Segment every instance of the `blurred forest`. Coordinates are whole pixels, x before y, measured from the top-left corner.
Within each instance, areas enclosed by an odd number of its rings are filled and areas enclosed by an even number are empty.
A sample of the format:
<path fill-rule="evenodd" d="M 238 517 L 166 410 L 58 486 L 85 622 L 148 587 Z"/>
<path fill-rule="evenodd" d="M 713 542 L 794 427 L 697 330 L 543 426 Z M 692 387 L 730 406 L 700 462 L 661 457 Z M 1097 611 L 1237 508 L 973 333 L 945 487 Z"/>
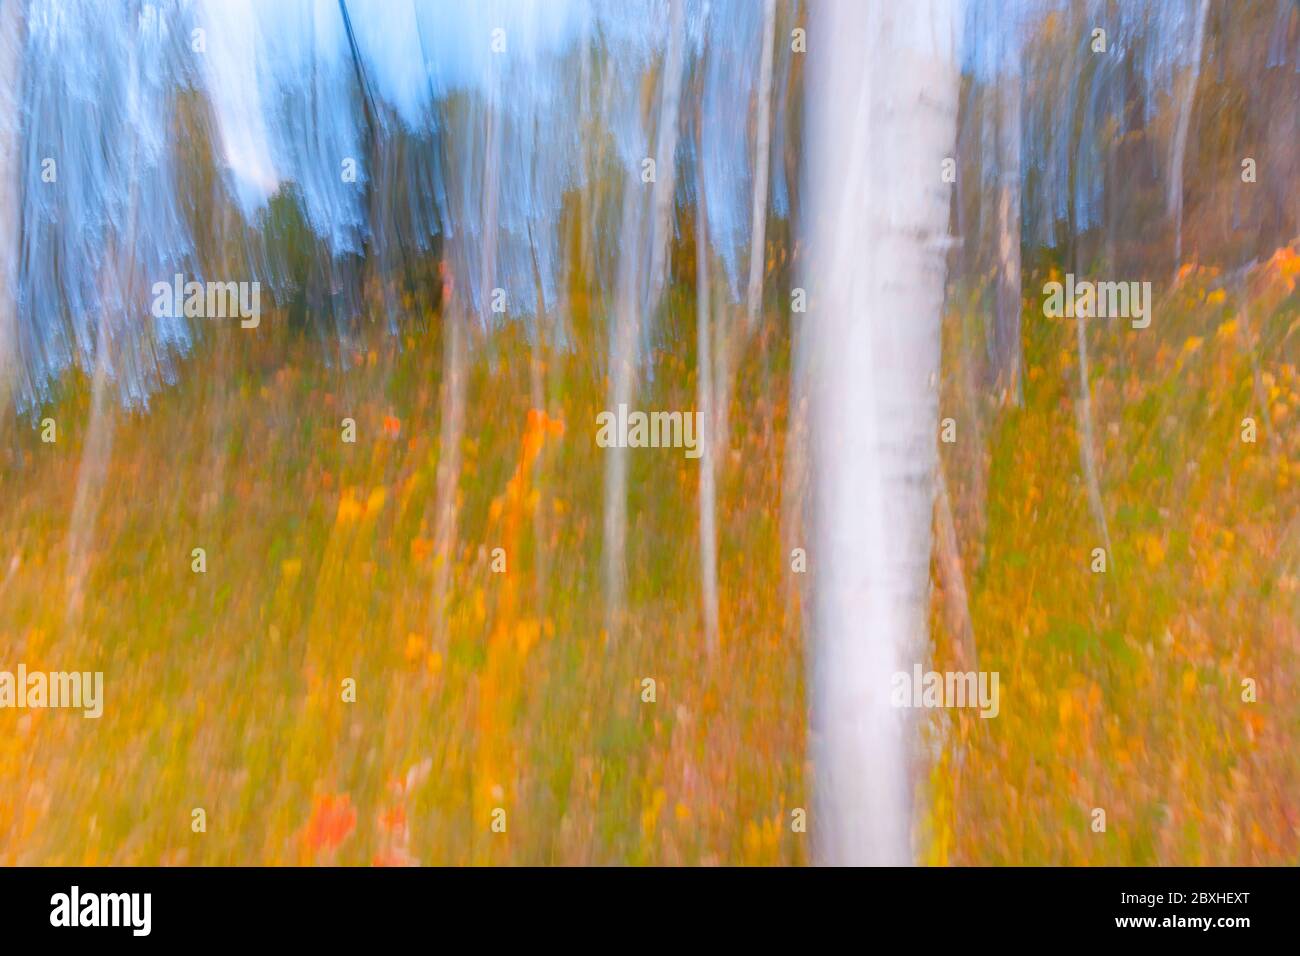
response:
<path fill-rule="evenodd" d="M 817 637 L 817 414 L 809 341 L 823 312 L 808 198 L 827 170 L 806 133 L 817 109 L 854 140 L 854 106 L 818 94 L 831 0 L 602 0 L 379 3 L 2 0 L 0 31 L 0 669 L 104 671 L 102 718 L 55 710 L 0 710 L 0 864 L 807 864 L 821 861 L 809 727 Z M 936 163 L 896 190 L 947 189 L 937 389 L 923 658 L 927 668 L 1000 672 L 1001 712 L 926 711 L 907 743 L 910 855 L 919 864 L 1195 865 L 1300 863 L 1300 297 L 1300 6 L 1290 0 L 925 0 L 954 11 L 953 179 Z M 596 414 L 628 401 L 637 408 L 704 411 L 707 454 L 598 448 Z M 1066 275 L 1153 283 L 1153 324 L 1045 318 L 1043 285 Z M 261 281 L 261 325 L 148 314 L 152 284 L 173 276 Z"/>

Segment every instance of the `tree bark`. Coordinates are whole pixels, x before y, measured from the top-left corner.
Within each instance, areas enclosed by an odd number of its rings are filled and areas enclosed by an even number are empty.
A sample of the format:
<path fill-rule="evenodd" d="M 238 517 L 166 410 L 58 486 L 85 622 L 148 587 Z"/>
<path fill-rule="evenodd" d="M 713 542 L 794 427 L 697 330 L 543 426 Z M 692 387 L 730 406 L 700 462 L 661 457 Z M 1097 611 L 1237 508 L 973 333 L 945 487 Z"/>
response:
<path fill-rule="evenodd" d="M 941 161 L 953 148 L 958 87 L 956 48 L 959 15 L 953 0 L 917 0 L 903 5 L 831 0 L 815 8 L 808 89 L 811 118 L 808 169 L 811 239 L 807 281 L 817 289 L 808 325 L 812 443 L 813 733 L 816 799 L 813 829 L 817 859 L 828 864 L 908 864 L 912 855 L 907 711 L 891 705 L 891 677 L 920 659 L 926 642 L 938 409 L 936 391 L 951 188 L 941 182 Z"/>

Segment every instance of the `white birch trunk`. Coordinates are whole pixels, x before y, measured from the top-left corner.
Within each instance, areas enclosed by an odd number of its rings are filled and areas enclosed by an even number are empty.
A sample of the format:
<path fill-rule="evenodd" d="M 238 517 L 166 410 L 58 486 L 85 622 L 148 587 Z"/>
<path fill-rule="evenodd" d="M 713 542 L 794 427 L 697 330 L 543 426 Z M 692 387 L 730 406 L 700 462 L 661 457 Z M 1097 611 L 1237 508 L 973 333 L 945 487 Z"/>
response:
<path fill-rule="evenodd" d="M 907 711 L 890 706 L 891 677 L 921 658 L 926 636 L 937 419 L 937 379 L 950 187 L 941 183 L 941 161 L 953 148 L 958 87 L 956 55 L 957 13 L 953 0 L 918 0 L 898 4 L 829 0 L 813 9 L 808 85 L 810 116 L 808 174 L 810 254 L 806 268 L 814 306 L 804 323 L 811 395 L 813 628 L 813 749 L 816 797 L 813 824 L 817 860 L 829 864 L 909 864 L 912 860 Z"/>
<path fill-rule="evenodd" d="M 717 574 L 716 497 L 716 477 L 711 439 L 714 426 L 713 413 L 713 379 L 710 316 L 710 291 L 708 261 L 707 212 L 702 188 L 697 201 L 696 227 L 697 345 L 697 408 L 702 425 L 702 433 L 699 437 L 701 454 L 699 460 L 699 516 L 701 583 L 706 649 L 711 656 L 717 653 L 719 642 L 719 620 Z"/>
<path fill-rule="evenodd" d="M 637 346 L 644 320 L 654 312 L 664 285 L 673 193 L 685 33 L 683 2 L 673 1 L 663 73 L 656 142 L 655 177 L 648 229 L 642 212 L 644 205 L 639 171 L 628 171 L 622 207 L 619 272 L 616 286 L 614 320 L 610 339 L 609 410 L 616 414 L 621 404 L 630 404 L 636 387 Z M 616 641 L 621 630 L 626 591 L 627 449 L 617 446 L 605 449 L 603 537 L 603 567 L 606 632 L 611 643 Z M 646 252 L 649 256 L 648 280 L 643 285 L 641 272 Z"/>
<path fill-rule="evenodd" d="M 23 53 L 25 34 L 24 4 L 19 0 L 0 1 L 0 420 L 6 413 L 15 390 L 19 367 L 18 355 L 17 292 L 21 195 L 20 169 L 21 103 Z"/>
<path fill-rule="evenodd" d="M 653 215 L 651 239 L 651 262 L 644 315 L 653 314 L 664 286 L 675 179 L 675 157 L 679 135 L 678 122 L 683 73 L 683 61 L 685 34 L 683 0 L 675 0 L 671 9 L 668 43 L 665 56 L 656 144 L 656 179 L 653 192 Z"/>
<path fill-rule="evenodd" d="M 619 276 L 617 281 L 614 315 L 610 338 L 609 410 L 617 415 L 620 405 L 629 403 L 634 389 L 636 348 L 639 326 L 635 276 L 640 265 L 639 180 L 634 172 L 628 170 L 622 207 Z M 605 459 L 602 553 L 606 635 L 611 644 L 619 637 L 625 598 L 625 567 L 627 512 L 627 449 L 617 445 L 604 449 Z"/>

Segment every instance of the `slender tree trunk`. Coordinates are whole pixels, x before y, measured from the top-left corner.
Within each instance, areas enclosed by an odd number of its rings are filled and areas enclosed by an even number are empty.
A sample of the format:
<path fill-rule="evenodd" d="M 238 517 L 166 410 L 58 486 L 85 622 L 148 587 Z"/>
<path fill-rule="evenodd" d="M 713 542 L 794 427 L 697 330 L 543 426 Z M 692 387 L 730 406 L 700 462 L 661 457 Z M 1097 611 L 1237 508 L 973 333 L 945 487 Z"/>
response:
<path fill-rule="evenodd" d="M 711 656 L 716 655 L 719 644 L 719 621 L 717 571 L 716 497 L 714 462 L 711 435 L 713 428 L 713 378 L 711 349 L 710 298 L 706 202 L 702 188 L 697 199 L 695 244 L 696 248 L 697 338 L 697 408 L 703 425 L 700 437 L 699 480 L 699 510 L 701 589 L 705 627 L 706 647 Z"/>
<path fill-rule="evenodd" d="M 455 275 L 450 286 L 444 284 L 442 399 L 438 466 L 435 475 L 435 564 L 432 609 L 435 648 L 445 649 L 449 637 L 447 607 L 457 543 L 459 502 L 458 493 L 468 385 L 468 331 L 466 324 L 473 296 L 458 289 Z M 501 121 L 499 76 L 494 71 L 489 80 L 484 119 L 484 162 L 482 192 L 479 198 L 478 220 L 482 224 L 478 292 L 480 325 L 487 329 L 492 291 L 496 277 Z M 459 260 L 467 273 L 473 259 L 468 243 L 460 239 Z"/>
<path fill-rule="evenodd" d="M 678 121 L 683 74 L 684 34 L 684 0 L 672 0 L 669 31 L 661 89 L 655 160 L 656 176 L 653 192 L 653 208 L 651 262 L 643 315 L 650 316 L 656 307 L 664 284 L 670 232 L 669 223 L 674 196 L 675 174 L 675 156 L 678 140 Z"/>
<path fill-rule="evenodd" d="M 458 517 L 457 491 L 461 467 L 460 450 L 464 429 L 467 351 L 466 334 L 459 300 L 454 292 L 451 298 L 444 298 L 441 416 L 438 461 L 435 474 L 434 584 L 432 606 L 434 645 L 439 652 L 444 652 L 448 642 L 447 604 L 452 569 L 455 557 Z"/>
<path fill-rule="evenodd" d="M 999 184 L 997 202 L 998 228 L 998 246 L 997 311 L 995 320 L 996 390 L 1000 400 L 1019 406 L 1022 400 L 1021 385 L 1021 196 L 1021 76 L 1018 64 L 1008 67 L 998 84 L 998 158 Z"/>
<path fill-rule="evenodd" d="M 1182 258 L 1183 177 L 1186 144 L 1199 73 L 1205 26 L 1209 0 L 1200 0 L 1198 5 L 1191 49 L 1192 60 L 1181 80 L 1176 122 L 1170 149 L 1168 188 L 1166 197 L 1168 214 L 1174 219 L 1174 242 L 1175 276 L 1180 266 Z"/>
<path fill-rule="evenodd" d="M 18 264 L 21 235 L 22 186 L 20 172 L 22 74 L 25 34 L 25 3 L 20 0 L 9 0 L 0 4 L 0 421 L 6 415 L 15 391 L 19 372 L 17 298 Z"/>
<path fill-rule="evenodd" d="M 1084 319 L 1076 315 L 1077 348 L 1080 377 L 1080 394 L 1076 409 L 1088 497 L 1091 512 L 1101 534 L 1108 561 L 1113 559 L 1104 507 L 1101 495 L 1095 455 L 1094 432 L 1091 405 L 1088 357 Z"/>
<path fill-rule="evenodd" d="M 628 171 L 622 210 L 619 275 L 616 285 L 614 318 L 610 342 L 610 411 L 617 415 L 620 405 L 630 404 L 635 390 L 637 350 L 643 322 L 655 311 L 664 283 L 672 205 L 685 32 L 683 0 L 673 0 L 662 80 L 656 141 L 655 176 L 649 227 L 645 224 L 643 186 L 636 172 Z M 603 551 L 606 632 L 611 644 L 619 638 L 625 607 L 628 449 L 616 446 L 606 449 Z M 643 255 L 648 253 L 650 266 L 646 282 L 642 282 Z"/>
<path fill-rule="evenodd" d="M 86 578 L 89 572 L 92 545 L 113 446 L 116 420 L 113 398 L 109 393 L 112 340 L 109 314 L 101 309 L 97 324 L 90 412 L 69 525 L 67 578 L 68 584 L 65 624 L 72 631 L 79 626 L 84 604 Z M 114 240 L 101 280 L 104 285 L 116 284 L 121 286 L 114 300 L 129 303 L 133 301 L 132 293 L 135 265 L 133 253 L 129 259 L 122 255 L 122 247 L 135 250 L 137 197 L 133 188 L 127 238 Z"/>
<path fill-rule="evenodd" d="M 101 314 L 98 321 L 95 362 L 92 380 L 92 398 L 85 442 L 79 468 L 73 506 L 69 524 L 67 580 L 68 588 L 65 610 L 65 624 L 71 630 L 75 630 L 79 624 L 84 605 L 86 577 L 89 571 L 91 546 L 113 444 L 115 420 L 108 391 L 108 353 L 110 346 L 107 315 Z"/>
<path fill-rule="evenodd" d="M 907 710 L 891 705 L 892 676 L 920 661 L 926 643 L 938 410 L 936 388 L 951 188 L 941 182 L 941 161 L 953 149 L 958 91 L 956 43 L 959 20 L 954 0 L 919 0 L 901 5 L 829 0 L 815 8 L 809 47 L 819 53 L 809 64 L 810 149 L 808 165 L 811 241 L 807 281 L 818 289 L 808 318 L 813 474 L 813 732 L 816 808 L 813 818 L 817 859 L 829 864 L 904 864 L 912 862 Z"/>
<path fill-rule="evenodd" d="M 759 78 L 752 200 L 750 255 L 746 302 L 746 334 L 753 334 L 761 306 L 764 270 L 766 258 L 766 228 L 770 157 L 771 95 L 774 48 L 775 14 L 775 0 L 765 0 L 762 56 Z"/>
<path fill-rule="evenodd" d="M 614 314 L 610 333 L 609 410 L 617 416 L 621 405 L 629 404 L 634 389 L 636 349 L 639 327 L 635 276 L 640 265 L 641 235 L 644 231 L 640 224 L 641 188 L 636 174 L 628 170 L 622 207 L 619 274 L 616 286 Z M 627 507 L 626 501 L 628 450 L 617 443 L 605 450 L 603 540 L 603 582 L 605 598 L 605 631 L 611 645 L 620 635 L 625 598 L 625 574 Z"/>
<path fill-rule="evenodd" d="M 763 278 L 766 255 L 766 226 L 770 171 L 771 115 L 771 93 L 774 52 L 775 0 L 765 0 L 763 42 L 759 75 L 751 214 L 750 255 L 746 296 L 746 310 L 743 326 L 735 331 L 729 322 L 719 323 L 718 369 L 719 391 L 715 414 L 717 418 L 717 446 L 725 456 L 730 443 L 730 399 L 735 383 L 734 357 L 740 355 L 756 328 L 762 301 Z"/>
<path fill-rule="evenodd" d="M 500 155 L 504 112 L 499 106 L 501 94 L 499 73 L 494 68 L 490 81 L 485 125 L 486 129 L 483 192 L 479 214 L 481 234 L 479 289 L 479 324 L 485 331 L 491 327 L 491 303 L 497 283 L 496 269 L 498 248 L 500 191 Z M 489 334 L 485 337 L 490 365 L 494 356 L 493 337 Z M 471 262 L 470 250 L 466 248 L 466 263 Z"/>
<path fill-rule="evenodd" d="M 1080 378 L 1078 399 L 1075 408 L 1083 469 L 1090 510 L 1106 551 L 1108 562 L 1113 560 L 1096 463 L 1088 355 L 1085 322 L 1076 312 L 1076 345 Z M 1071 271 L 1076 274 L 1081 273 L 1080 264 L 1083 260 L 1079 231 L 1078 184 L 1079 173 L 1076 158 L 1080 155 L 1079 142 L 1084 126 L 1081 112 L 1086 104 L 1084 98 L 1077 98 L 1075 102 L 1067 174 L 1069 200 L 1067 233 L 1069 242 L 1068 257 Z"/>

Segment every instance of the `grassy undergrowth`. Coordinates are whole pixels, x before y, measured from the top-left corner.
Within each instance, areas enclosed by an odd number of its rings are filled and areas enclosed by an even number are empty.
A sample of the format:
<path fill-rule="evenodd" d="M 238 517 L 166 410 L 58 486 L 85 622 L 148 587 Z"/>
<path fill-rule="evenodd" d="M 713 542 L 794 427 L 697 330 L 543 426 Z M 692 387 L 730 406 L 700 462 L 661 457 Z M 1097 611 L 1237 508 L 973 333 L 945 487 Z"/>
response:
<path fill-rule="evenodd" d="M 441 345 L 435 319 L 392 336 L 377 322 L 340 349 L 267 315 L 257 335 L 215 331 L 144 411 L 109 410 L 97 426 L 113 436 L 102 481 L 87 488 L 84 607 L 69 606 L 76 571 L 67 543 L 91 421 L 89 383 L 71 376 L 41 415 L 57 420 L 58 442 L 45 445 L 29 422 L 10 423 L 0 481 L 0 651 L 5 665 L 104 671 L 106 704 L 100 721 L 39 709 L 0 713 L 0 862 L 53 864 L 444 863 L 808 863 L 810 845 L 789 827 L 791 809 L 810 806 L 803 643 L 784 604 L 789 566 L 778 538 L 784 401 L 758 415 L 762 374 L 742 374 L 733 412 L 735 452 L 719 476 L 723 653 L 711 664 L 704 657 L 698 601 L 695 463 L 673 452 L 632 455 L 629 515 L 630 628 L 615 646 L 602 633 L 600 550 L 602 464 L 592 425 L 607 396 L 595 356 L 604 341 L 576 297 L 573 349 L 548 356 L 545 414 L 530 413 L 529 344 L 515 327 L 476 336 L 465 433 L 448 641 L 434 641 L 431 607 Z M 1090 335 L 1101 482 L 1114 548 L 1105 575 L 1088 569 L 1098 539 L 1080 474 L 1073 329 L 1025 314 L 1025 404 L 989 415 L 955 388 L 961 360 L 945 356 L 945 413 L 987 422 L 946 452 L 981 668 L 1002 674 L 1000 718 L 953 711 L 938 719 L 919 825 L 924 861 L 943 863 L 1295 863 L 1300 852 L 1300 720 L 1295 523 L 1300 466 L 1294 257 L 1261 266 L 1248 314 L 1203 271 L 1190 269 L 1145 334 L 1098 327 Z M 693 355 L 660 354 L 638 400 L 647 408 L 694 407 Z M 934 614 L 937 667 L 952 655 L 939 613 Z M 1247 414 L 1260 423 L 1256 444 L 1239 438 Z M 357 443 L 342 442 L 341 419 L 356 419 Z M 1242 679 L 1257 681 L 1258 702 L 1241 702 Z M 190 570 L 194 547 L 206 549 L 207 573 Z M 1092 832 L 1093 807 L 1106 810 L 1107 832 Z M 642 702 L 642 679 L 656 680 L 656 703 Z M 506 833 L 490 830 L 495 807 L 506 810 Z M 674 312 L 690 316 L 687 293 L 674 293 Z M 491 570 L 496 547 L 506 549 L 506 573 Z M 356 680 L 356 703 L 341 700 L 344 679 Z M 191 829 L 193 809 L 205 809 L 206 833 Z M 767 385 L 784 396 L 784 372 Z"/>

